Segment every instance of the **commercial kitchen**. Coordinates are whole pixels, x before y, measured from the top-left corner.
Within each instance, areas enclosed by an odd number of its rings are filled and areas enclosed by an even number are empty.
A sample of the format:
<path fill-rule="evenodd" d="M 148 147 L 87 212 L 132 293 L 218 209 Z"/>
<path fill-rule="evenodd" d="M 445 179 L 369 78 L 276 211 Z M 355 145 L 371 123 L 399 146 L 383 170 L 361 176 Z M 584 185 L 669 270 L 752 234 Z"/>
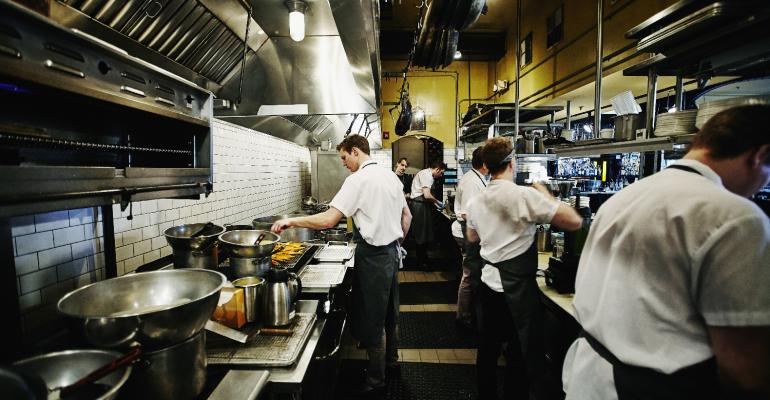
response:
<path fill-rule="evenodd" d="M 700 130 L 718 113 L 736 108 L 770 104 L 770 5 L 767 1 L 641 0 L 0 0 L 0 265 L 5 322 L 0 364 L 0 385 L 4 398 L 163 399 L 483 399 L 476 364 L 481 335 L 475 305 L 463 321 L 461 278 L 474 231 L 459 196 L 461 180 L 477 175 L 485 188 L 500 178 L 484 177 L 472 157 L 490 154 L 489 139 L 506 138 L 513 151 L 506 159 L 517 187 L 542 191 L 554 209 L 563 207 L 582 221 L 577 229 L 559 229 L 556 219 L 531 224 L 527 246 L 537 250 L 536 297 L 543 323 L 536 340 L 543 350 L 537 399 L 564 399 L 568 350 L 579 337 L 591 344 L 573 304 L 581 254 L 589 254 L 592 219 L 613 197 L 673 166 L 680 169 Z M 371 355 L 352 332 L 361 248 L 366 245 L 353 218 L 334 207 L 344 181 L 374 163 L 400 179 L 413 226 L 397 248 L 398 364 L 388 364 L 385 385 L 359 390 Z M 280 224 L 287 218 L 329 214 L 330 210 L 344 217 L 322 229 Z M 759 226 L 768 227 L 770 184 L 747 196 L 761 216 Z M 501 354 L 496 367 L 499 398 L 510 398 L 506 383 L 509 359 Z M 751 242 L 767 271 L 768 237 L 723 238 Z M 338 146 L 358 134 L 369 148 Z M 763 271 L 752 284 L 765 287 Z M 415 230 L 432 232 L 426 243 Z M 568 398 L 604 398 L 573 394 Z"/>

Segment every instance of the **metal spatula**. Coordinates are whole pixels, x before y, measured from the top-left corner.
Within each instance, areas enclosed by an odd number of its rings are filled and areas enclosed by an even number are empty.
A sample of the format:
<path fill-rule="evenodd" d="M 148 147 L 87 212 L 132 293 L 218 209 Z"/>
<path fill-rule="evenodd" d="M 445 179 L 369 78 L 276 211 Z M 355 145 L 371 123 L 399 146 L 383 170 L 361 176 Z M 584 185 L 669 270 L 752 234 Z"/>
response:
<path fill-rule="evenodd" d="M 49 389 L 47 400 L 58 400 L 64 397 L 70 396 L 82 390 L 87 386 L 106 376 L 122 367 L 132 363 L 142 355 L 142 347 L 135 347 L 129 352 L 92 372 L 74 383 L 70 385 Z"/>

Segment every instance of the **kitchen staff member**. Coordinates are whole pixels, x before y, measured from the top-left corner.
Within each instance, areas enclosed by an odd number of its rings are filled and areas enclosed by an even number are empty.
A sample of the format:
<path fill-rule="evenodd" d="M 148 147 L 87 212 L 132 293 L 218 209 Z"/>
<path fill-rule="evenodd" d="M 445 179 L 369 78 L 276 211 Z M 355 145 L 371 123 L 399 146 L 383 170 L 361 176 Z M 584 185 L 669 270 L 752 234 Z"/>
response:
<path fill-rule="evenodd" d="M 574 304 L 577 318 L 584 330 L 583 336 L 572 345 L 565 360 L 563 378 L 568 399 L 729 399 L 770 397 L 770 223 L 766 215 L 748 198 L 766 185 L 770 176 L 770 106 L 748 106 L 730 109 L 713 116 L 699 131 L 689 152 L 681 161 L 620 191 L 604 203 L 593 222 L 579 263 Z"/>
<path fill-rule="evenodd" d="M 431 189 L 435 179 L 442 177 L 447 165 L 440 161 L 434 161 L 429 168 L 424 169 L 418 172 L 414 177 L 411 187 L 411 212 L 414 218 L 413 228 L 412 232 L 417 246 L 417 259 L 419 267 L 427 267 L 427 250 L 428 244 L 434 240 L 433 223 L 432 213 L 435 207 L 443 208 L 443 203 L 431 194 Z"/>
<path fill-rule="evenodd" d="M 398 267 L 400 259 L 399 246 L 410 226 L 411 215 L 402 192 L 400 183 L 393 173 L 370 159 L 368 140 L 361 135 L 352 135 L 345 138 L 337 147 L 342 162 L 353 174 L 347 177 L 339 191 L 329 204 L 330 209 L 317 215 L 280 220 L 274 223 L 272 230 L 278 233 L 290 227 L 304 227 L 316 229 L 325 229 L 336 225 L 343 216 L 352 217 L 355 225 L 354 238 L 357 242 L 353 272 L 352 331 L 354 337 L 366 348 L 369 359 L 365 380 L 355 391 L 360 394 L 384 391 L 386 367 L 396 367 L 398 359 L 397 348 L 397 325 L 399 305 L 398 294 Z"/>
<path fill-rule="evenodd" d="M 411 186 L 412 180 L 410 176 L 405 173 L 406 169 L 409 166 L 407 158 L 402 157 L 398 161 L 396 165 L 395 173 L 402 184 L 403 188 L 403 192 L 407 197 L 411 190 Z"/>
<path fill-rule="evenodd" d="M 477 310 L 479 333 L 479 346 L 477 354 L 477 378 L 479 399 L 497 399 L 497 363 L 502 343 L 507 342 L 504 353 L 507 360 L 504 383 L 504 399 L 529 399 L 530 386 L 537 399 L 542 399 L 545 356 L 543 342 L 543 311 L 540 291 L 535 278 L 538 265 L 535 241 L 536 224 L 549 223 L 566 230 L 575 230 L 581 227 L 582 219 L 573 208 L 553 198 L 544 186 L 537 184 L 530 188 L 514 184 L 514 148 L 509 138 L 493 138 L 484 145 L 482 156 L 493 178 L 485 189 L 470 201 L 466 208 L 468 229 L 466 234 L 469 242 L 480 242 L 480 254 L 484 261 L 478 293 Z"/>
<path fill-rule="evenodd" d="M 470 243 L 465 240 L 466 222 L 465 223 L 466 214 L 465 210 L 468 202 L 486 188 L 487 182 L 485 177 L 489 172 L 484 164 L 482 152 L 482 147 L 477 147 L 472 154 L 472 169 L 463 175 L 458 184 L 453 208 L 458 219 L 452 223 L 452 233 L 463 255 L 462 268 L 462 275 L 458 290 L 457 310 L 456 319 L 459 324 L 470 327 L 472 323 L 472 304 L 473 290 L 477 288 L 480 278 L 482 263 L 479 253 L 480 247 L 478 243 Z"/>

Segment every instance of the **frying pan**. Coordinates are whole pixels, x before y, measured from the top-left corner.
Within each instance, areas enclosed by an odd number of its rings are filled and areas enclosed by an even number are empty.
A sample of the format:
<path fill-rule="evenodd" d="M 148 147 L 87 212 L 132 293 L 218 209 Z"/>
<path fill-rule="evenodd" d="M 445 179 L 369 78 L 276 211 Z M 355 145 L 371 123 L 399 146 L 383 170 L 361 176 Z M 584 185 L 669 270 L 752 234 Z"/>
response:
<path fill-rule="evenodd" d="M 435 45 L 432 58 L 430 67 L 434 69 L 438 67 L 443 63 L 446 40 L 447 33 L 445 29 L 441 29 L 436 31 L 435 41 Z"/>
<path fill-rule="evenodd" d="M 450 26 L 455 29 L 459 30 L 464 23 L 470 10 L 471 4 L 474 0 L 457 0 L 457 2 L 455 10 Z"/>
<path fill-rule="evenodd" d="M 458 43 L 459 39 L 459 31 L 452 28 L 449 32 L 446 53 L 446 57 L 444 61 L 444 67 L 449 66 L 454 60 L 454 55 L 457 50 Z"/>

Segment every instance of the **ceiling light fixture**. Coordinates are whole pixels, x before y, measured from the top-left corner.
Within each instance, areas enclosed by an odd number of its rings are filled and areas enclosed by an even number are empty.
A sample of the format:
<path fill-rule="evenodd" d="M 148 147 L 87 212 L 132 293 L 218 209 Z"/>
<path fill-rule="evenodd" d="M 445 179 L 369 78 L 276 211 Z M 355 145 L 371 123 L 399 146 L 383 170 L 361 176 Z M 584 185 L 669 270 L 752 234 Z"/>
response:
<path fill-rule="evenodd" d="M 454 59 L 460 59 L 462 57 L 462 53 L 458 50 L 457 50 L 454 55 Z"/>
<path fill-rule="evenodd" d="M 289 11 L 289 30 L 291 39 L 298 42 L 303 40 L 305 36 L 305 12 L 307 8 L 307 3 L 300 0 L 289 0 L 285 3 Z"/>

